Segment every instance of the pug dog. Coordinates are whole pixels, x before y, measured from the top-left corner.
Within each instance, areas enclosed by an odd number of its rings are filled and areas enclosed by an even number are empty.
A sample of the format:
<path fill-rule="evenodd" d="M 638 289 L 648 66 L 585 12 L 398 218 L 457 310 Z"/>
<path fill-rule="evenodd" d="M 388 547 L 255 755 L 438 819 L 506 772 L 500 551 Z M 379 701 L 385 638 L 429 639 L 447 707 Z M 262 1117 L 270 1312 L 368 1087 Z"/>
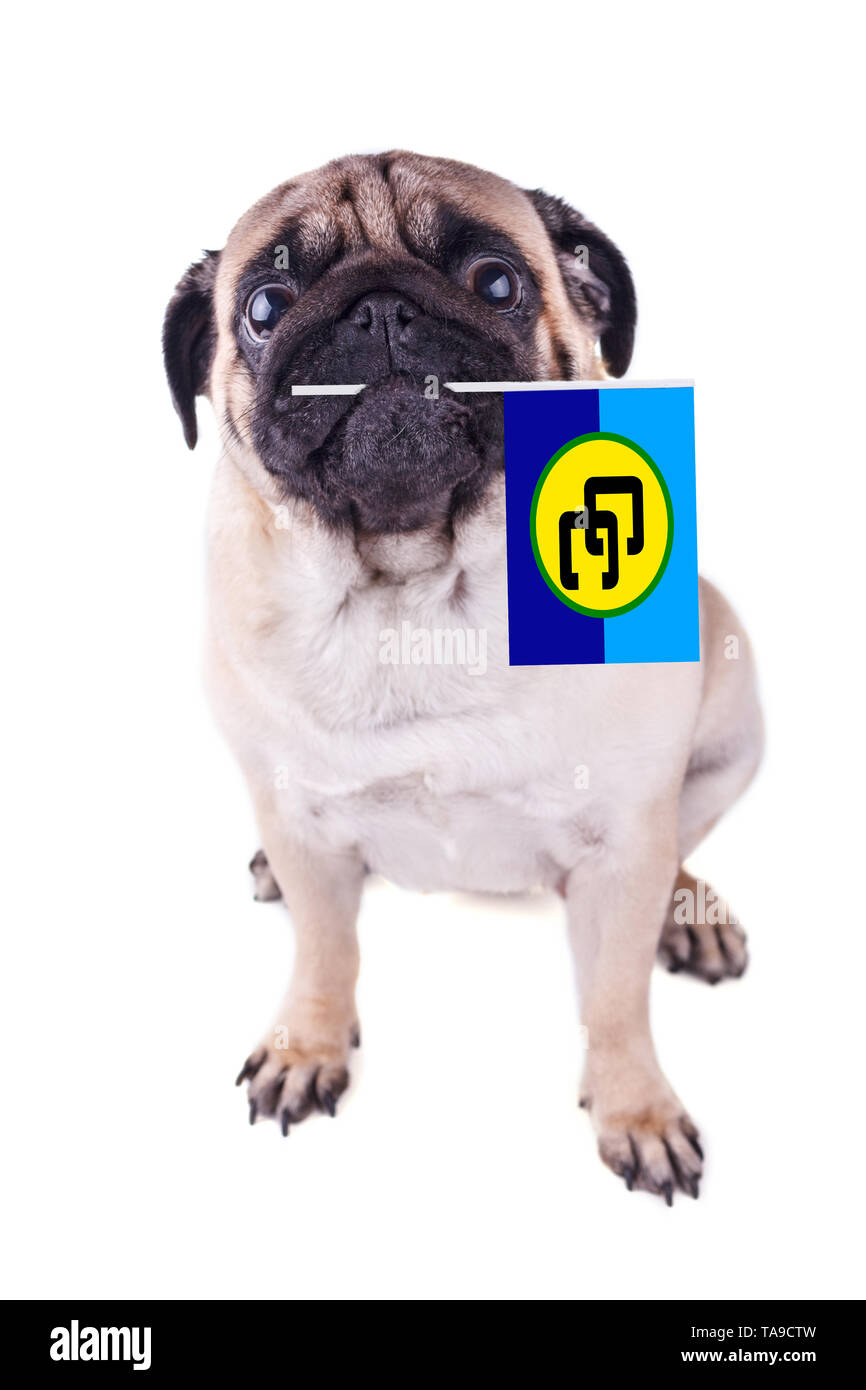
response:
<path fill-rule="evenodd" d="M 216 715 L 246 775 L 263 847 L 251 862 L 259 898 L 283 897 L 297 933 L 294 969 L 279 1015 L 242 1067 L 252 1120 L 274 1116 L 285 1134 L 317 1108 L 334 1115 L 360 1035 L 354 995 L 360 960 L 355 922 L 367 872 L 414 889 L 513 893 L 558 889 L 564 900 L 587 1046 L 580 1098 L 594 1125 L 601 1157 L 627 1184 L 671 1199 L 677 1188 L 697 1197 L 703 1158 L 697 1128 L 660 1068 L 649 1027 L 649 987 L 655 956 L 715 983 L 746 968 L 745 936 L 728 912 L 684 925 L 676 904 L 701 894 L 683 862 L 751 779 L 761 751 L 761 722 L 749 643 L 729 605 L 707 582 L 700 583 L 701 662 L 660 665 L 509 667 L 507 645 L 502 398 L 494 392 L 458 394 L 443 383 L 604 378 L 627 371 L 637 316 L 632 278 L 623 255 L 598 228 L 562 201 L 459 162 L 399 152 L 343 158 L 277 187 L 242 216 L 221 252 L 210 251 L 182 277 L 166 312 L 163 349 L 171 393 L 190 449 L 196 444 L 196 396 L 210 398 L 223 440 L 210 505 L 208 683 Z M 458 662 L 383 661 L 381 635 L 410 629 L 485 634 L 485 669 Z M 297 394 L 298 386 L 364 385 L 353 394 Z M 575 786 L 575 765 L 590 769 L 589 786 Z"/>

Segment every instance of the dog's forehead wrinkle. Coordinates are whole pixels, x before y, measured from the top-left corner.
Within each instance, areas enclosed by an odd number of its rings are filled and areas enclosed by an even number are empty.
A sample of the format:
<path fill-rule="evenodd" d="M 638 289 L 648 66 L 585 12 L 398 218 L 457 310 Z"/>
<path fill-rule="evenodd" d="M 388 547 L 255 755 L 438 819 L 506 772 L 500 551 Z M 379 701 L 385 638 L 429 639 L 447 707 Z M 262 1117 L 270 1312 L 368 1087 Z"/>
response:
<path fill-rule="evenodd" d="M 440 222 L 443 203 L 470 222 L 494 227 L 518 247 L 543 291 L 556 278 L 548 239 L 533 205 L 517 186 L 498 176 L 455 161 L 417 155 L 398 150 L 378 155 L 344 157 L 276 188 L 240 219 L 230 238 L 225 270 L 240 273 L 258 251 L 271 248 L 280 242 L 280 228 L 292 226 L 311 259 L 326 263 L 337 255 L 341 240 L 349 250 L 367 246 L 380 251 L 414 250 L 423 258 L 434 260 L 440 248 Z"/>
<path fill-rule="evenodd" d="M 353 186 L 343 180 L 330 190 L 324 190 L 316 200 L 297 210 L 280 235 L 281 239 L 298 258 L 320 272 L 342 252 L 350 254 L 368 250 L 405 253 L 406 246 L 400 231 L 390 191 L 381 176 L 376 172 Z M 266 259 L 272 252 L 271 239 L 254 260 Z"/>
<path fill-rule="evenodd" d="M 432 259 L 438 249 L 440 240 L 439 220 L 435 203 L 425 197 L 411 202 L 403 213 L 402 220 L 406 236 L 410 243 L 417 247 L 420 254 Z"/>
<path fill-rule="evenodd" d="M 360 182 L 353 204 L 360 225 L 369 244 L 384 250 L 404 250 L 405 246 L 400 230 L 392 190 L 379 168 L 369 171 L 369 175 Z"/>
<path fill-rule="evenodd" d="M 316 207 L 305 212 L 298 218 L 297 229 L 302 248 L 311 259 L 323 262 L 330 260 L 338 251 L 343 234 L 343 230 L 339 222 L 330 210 L 320 207 Z"/>

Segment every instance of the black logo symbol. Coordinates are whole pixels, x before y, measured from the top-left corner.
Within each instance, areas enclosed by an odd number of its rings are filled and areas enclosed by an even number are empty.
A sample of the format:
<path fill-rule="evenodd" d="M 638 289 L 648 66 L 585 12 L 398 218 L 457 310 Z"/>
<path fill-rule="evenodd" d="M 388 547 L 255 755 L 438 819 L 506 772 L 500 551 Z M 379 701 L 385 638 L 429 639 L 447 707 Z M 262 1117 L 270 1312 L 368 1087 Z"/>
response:
<path fill-rule="evenodd" d="M 607 567 L 602 577 L 602 589 L 614 589 L 619 581 L 619 528 L 616 514 L 610 510 L 597 508 L 598 495 L 627 495 L 631 497 L 632 531 L 626 542 L 627 555 L 637 555 L 644 548 L 644 520 L 643 487 L 641 480 L 633 476 L 620 475 L 611 477 L 593 476 L 587 479 L 584 490 L 584 506 L 580 510 L 563 512 L 559 521 L 560 580 L 564 589 L 579 590 L 579 577 L 572 564 L 572 540 L 574 529 L 584 530 L 586 551 L 592 556 L 603 556 L 604 544 L 601 532 L 606 532 L 608 540 Z"/>

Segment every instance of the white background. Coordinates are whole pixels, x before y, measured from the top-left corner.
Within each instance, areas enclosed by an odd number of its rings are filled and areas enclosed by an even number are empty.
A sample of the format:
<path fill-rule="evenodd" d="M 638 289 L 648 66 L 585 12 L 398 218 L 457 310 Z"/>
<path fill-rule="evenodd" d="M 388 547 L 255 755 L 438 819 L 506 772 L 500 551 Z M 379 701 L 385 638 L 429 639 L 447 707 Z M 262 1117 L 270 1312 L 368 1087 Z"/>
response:
<path fill-rule="evenodd" d="M 4 216 L 3 592 L 7 610 L 3 994 L 5 1293 L 27 1296 L 517 1299 L 862 1296 L 863 984 L 862 810 L 863 258 L 858 42 L 852 5 L 730 5 L 259 5 L 44 6 L 18 12 L 4 76 L 8 208 Z M 699 1203 L 629 1194 L 597 1160 L 588 1120 L 575 1108 L 580 1052 L 560 905 L 412 896 L 374 883 L 363 907 L 360 1004 L 365 1043 L 337 1120 L 311 1119 L 284 1142 L 271 1124 L 249 1129 L 234 1073 L 270 1018 L 290 968 L 291 934 L 281 907 L 253 904 L 245 864 L 258 843 L 240 777 L 211 724 L 200 686 L 203 513 L 218 438 L 205 402 L 199 450 L 188 455 L 161 375 L 160 317 L 176 280 L 202 247 L 219 247 L 240 212 L 275 183 L 338 154 L 396 146 L 460 158 L 568 198 L 616 239 L 632 263 L 641 311 L 632 376 L 696 378 L 701 564 L 739 607 L 757 647 L 770 742 L 761 778 L 693 861 L 729 897 L 751 934 L 752 964 L 745 980 L 715 989 L 657 971 L 652 1005 L 661 1060 L 706 1137 L 709 1167 Z"/>

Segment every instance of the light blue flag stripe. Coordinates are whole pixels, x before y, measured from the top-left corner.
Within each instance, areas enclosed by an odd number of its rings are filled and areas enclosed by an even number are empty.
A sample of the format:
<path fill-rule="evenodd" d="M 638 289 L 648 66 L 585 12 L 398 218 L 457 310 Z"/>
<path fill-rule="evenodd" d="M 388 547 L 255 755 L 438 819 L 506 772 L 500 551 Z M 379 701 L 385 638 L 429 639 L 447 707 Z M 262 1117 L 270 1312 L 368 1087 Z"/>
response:
<path fill-rule="evenodd" d="M 693 400 L 692 387 L 663 387 L 599 392 L 599 430 L 631 438 L 653 458 L 668 484 L 674 512 L 674 542 L 668 565 L 658 586 L 643 604 L 620 616 L 604 620 L 604 654 L 606 663 L 699 661 L 699 636 Z"/>

